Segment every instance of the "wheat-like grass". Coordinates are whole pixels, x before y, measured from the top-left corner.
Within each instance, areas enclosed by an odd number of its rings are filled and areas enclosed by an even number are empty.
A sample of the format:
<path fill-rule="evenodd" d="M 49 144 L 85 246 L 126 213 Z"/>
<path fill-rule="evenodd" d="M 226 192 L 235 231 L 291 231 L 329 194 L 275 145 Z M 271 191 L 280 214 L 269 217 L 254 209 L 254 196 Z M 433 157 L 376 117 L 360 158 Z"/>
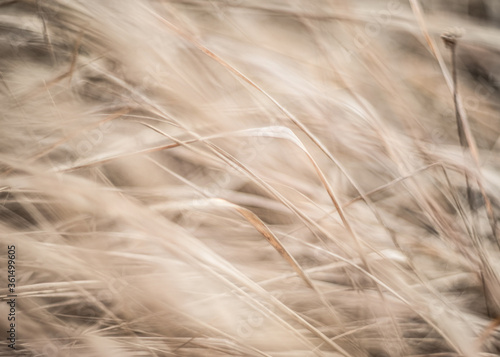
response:
<path fill-rule="evenodd" d="M 313 1 L 187 0 L 135 1 L 22 0 L 0 2 L 0 196 L 1 286 L 0 325 L 2 329 L 0 356 L 344 356 L 348 357 L 415 356 L 498 356 L 500 352 L 500 256 L 497 227 L 500 185 L 498 105 L 498 29 L 494 24 L 500 9 L 494 1 L 355 1 L 325 0 Z M 15 276 L 15 289 L 9 290 L 8 272 Z M 7 252 L 15 245 L 15 263 Z"/>

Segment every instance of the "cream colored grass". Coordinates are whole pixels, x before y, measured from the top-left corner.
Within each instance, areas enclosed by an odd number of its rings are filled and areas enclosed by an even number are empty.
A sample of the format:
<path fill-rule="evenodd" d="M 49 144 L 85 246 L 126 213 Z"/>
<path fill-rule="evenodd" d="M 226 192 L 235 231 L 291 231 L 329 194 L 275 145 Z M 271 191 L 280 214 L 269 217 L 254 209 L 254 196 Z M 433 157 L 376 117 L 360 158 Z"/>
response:
<path fill-rule="evenodd" d="M 2 119 L 0 155 L 1 297 L 7 301 L 7 245 L 16 244 L 17 350 L 10 350 L 2 334 L 0 356 L 369 356 L 499 356 L 500 258 L 495 221 L 499 214 L 498 115 L 496 79 L 499 30 L 488 22 L 470 19 L 460 6 L 446 12 L 444 0 L 435 6 L 423 1 L 225 1 L 22 1 L 0 3 L 0 99 Z M 450 54 L 439 37 L 453 26 L 463 33 L 457 44 L 459 105 L 468 143 L 462 148 L 457 135 Z M 488 81 L 474 78 L 473 66 L 482 65 L 492 76 Z M 0 304 L 0 329 L 7 331 L 8 304 Z M 466 174 L 473 194 L 471 204 L 467 200 Z"/>

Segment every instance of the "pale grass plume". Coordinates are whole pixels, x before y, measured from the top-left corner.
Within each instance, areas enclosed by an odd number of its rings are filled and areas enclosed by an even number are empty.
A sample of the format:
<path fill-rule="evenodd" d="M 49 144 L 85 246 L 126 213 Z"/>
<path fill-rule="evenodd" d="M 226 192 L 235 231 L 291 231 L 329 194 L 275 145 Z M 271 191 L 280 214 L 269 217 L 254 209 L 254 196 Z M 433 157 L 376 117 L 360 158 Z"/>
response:
<path fill-rule="evenodd" d="M 494 1 L 396 0 L 357 1 L 145 0 L 138 1 L 21 0 L 0 2 L 0 228 L 1 254 L 0 356 L 320 356 L 335 357 L 466 356 L 500 356 L 500 247 L 497 222 L 500 210 L 499 107 L 500 49 L 498 45 L 500 9 Z M 16 342 L 9 341 L 8 247 L 16 245 Z"/>

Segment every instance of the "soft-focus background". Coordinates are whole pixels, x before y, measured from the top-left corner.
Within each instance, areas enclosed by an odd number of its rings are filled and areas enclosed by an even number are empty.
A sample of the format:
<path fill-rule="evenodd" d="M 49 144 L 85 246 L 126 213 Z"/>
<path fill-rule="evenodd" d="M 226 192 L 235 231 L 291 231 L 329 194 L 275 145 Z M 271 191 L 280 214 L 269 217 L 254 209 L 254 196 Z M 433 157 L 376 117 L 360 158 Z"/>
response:
<path fill-rule="evenodd" d="M 7 301 L 7 245 L 16 245 L 16 350 L 9 349 L 6 332 L 0 333 L 0 356 L 329 356 L 371 357 L 394 356 L 500 356 L 500 237 L 496 222 L 500 211 L 499 111 L 500 45 L 500 3 L 495 0 L 377 0 L 365 1 L 137 0 L 4 0 L 0 2 L 0 295 Z M 0 304 L 0 331 L 8 331 L 9 305 Z M 443 33 L 455 45 L 447 48 L 441 38 Z"/>

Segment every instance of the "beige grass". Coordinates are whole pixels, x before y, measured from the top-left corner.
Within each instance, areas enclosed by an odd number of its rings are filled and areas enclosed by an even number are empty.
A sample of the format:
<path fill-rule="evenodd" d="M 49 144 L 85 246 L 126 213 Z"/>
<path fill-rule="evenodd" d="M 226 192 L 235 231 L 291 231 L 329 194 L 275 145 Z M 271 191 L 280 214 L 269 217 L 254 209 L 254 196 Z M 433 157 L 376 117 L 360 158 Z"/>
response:
<path fill-rule="evenodd" d="M 7 332 L 1 334 L 0 356 L 347 356 L 351 357 L 412 356 L 500 356 L 500 259 L 498 227 L 500 181 L 498 99 L 499 30 L 492 21 L 498 10 L 494 3 L 489 3 L 490 20 L 470 17 L 471 2 L 419 1 L 267 1 L 233 0 L 123 1 L 23 0 L 0 2 L 0 176 L 1 274 L 0 295 L 8 302 L 8 245 L 16 245 L 16 351 L 8 347 Z M 457 41 L 457 96 L 455 101 L 450 50 L 440 41 L 442 32 L 461 33 Z M 9 305 L 0 304 L 0 329 L 9 330 Z M 459 142 L 456 108 L 466 138 Z"/>

